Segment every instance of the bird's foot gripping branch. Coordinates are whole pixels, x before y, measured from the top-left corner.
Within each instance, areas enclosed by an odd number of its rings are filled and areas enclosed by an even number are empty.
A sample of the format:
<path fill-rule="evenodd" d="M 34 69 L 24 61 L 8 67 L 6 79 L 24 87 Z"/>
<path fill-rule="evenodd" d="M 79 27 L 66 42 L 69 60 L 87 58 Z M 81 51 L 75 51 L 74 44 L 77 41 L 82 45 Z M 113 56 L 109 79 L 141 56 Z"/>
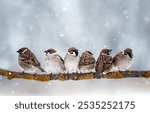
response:
<path fill-rule="evenodd" d="M 32 74 L 20 72 L 11 71 L 3 69 L 0 69 L 0 75 L 7 77 L 9 80 L 17 78 L 20 79 L 34 80 L 38 81 L 45 82 L 52 80 L 59 80 L 63 81 L 68 80 L 79 80 L 96 79 L 104 79 L 102 78 L 109 79 L 113 79 L 130 78 L 149 78 L 150 76 L 150 71 L 132 71 L 134 70 L 124 71 L 112 72 L 102 75 L 97 74 L 93 72 L 89 73 L 79 73 L 63 74 L 64 73 L 58 74 Z"/>

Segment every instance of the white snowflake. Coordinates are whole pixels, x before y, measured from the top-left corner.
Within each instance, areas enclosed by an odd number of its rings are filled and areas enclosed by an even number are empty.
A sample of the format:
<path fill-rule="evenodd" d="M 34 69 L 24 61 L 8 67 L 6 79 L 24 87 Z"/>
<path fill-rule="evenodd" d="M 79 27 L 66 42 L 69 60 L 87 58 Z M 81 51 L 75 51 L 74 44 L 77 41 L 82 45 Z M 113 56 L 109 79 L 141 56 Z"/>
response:
<path fill-rule="evenodd" d="M 84 49 L 81 49 L 83 48 L 79 49 L 81 51 Z"/>
<path fill-rule="evenodd" d="M 54 15 L 57 17 L 60 15 L 56 14 Z"/>
<path fill-rule="evenodd" d="M 63 8 L 64 13 L 66 11 L 68 10 L 65 8 Z"/>
<path fill-rule="evenodd" d="M 105 24 L 105 27 L 109 27 L 110 25 L 109 21 L 108 23 L 107 21 Z"/>
<path fill-rule="evenodd" d="M 12 90 L 13 95 L 15 92 L 15 90 Z"/>
<path fill-rule="evenodd" d="M 148 81 L 146 81 L 145 84 L 148 85 L 150 84 L 150 82 Z"/>
<path fill-rule="evenodd" d="M 117 22 L 114 18 L 112 21 L 113 24 L 116 24 Z"/>
<path fill-rule="evenodd" d="M 50 86 L 51 84 L 49 81 L 48 85 Z"/>
<path fill-rule="evenodd" d="M 22 26 L 22 22 L 20 21 L 19 20 L 16 24 L 16 26 L 21 27 Z"/>
<path fill-rule="evenodd" d="M 17 82 L 14 84 L 17 86 L 20 84 Z"/>
<path fill-rule="evenodd" d="M 44 28 L 42 28 L 42 32 L 45 32 L 47 30 Z"/>
<path fill-rule="evenodd" d="M 127 14 L 126 18 L 128 19 L 129 17 Z"/>
<path fill-rule="evenodd" d="M 39 14 L 36 14 L 35 17 L 36 18 L 38 19 L 39 18 Z"/>
<path fill-rule="evenodd" d="M 10 75 L 13 73 L 9 72 L 9 76 Z"/>
<path fill-rule="evenodd" d="M 123 12 L 121 12 L 125 15 L 128 15 L 128 10 L 123 10 Z"/>
<path fill-rule="evenodd" d="M 135 83 L 137 86 L 141 84 L 138 82 Z"/>
<path fill-rule="evenodd" d="M 96 47 L 94 46 L 91 48 L 96 49 Z"/>
<path fill-rule="evenodd" d="M 116 38 L 114 36 L 113 40 L 116 41 Z"/>
<path fill-rule="evenodd" d="M 138 9 L 138 6 L 135 6 L 136 9 Z"/>
<path fill-rule="evenodd" d="M 102 47 L 106 48 L 108 46 L 105 45 Z"/>
<path fill-rule="evenodd" d="M 65 47 L 66 50 L 68 50 L 68 47 Z"/>
<path fill-rule="evenodd" d="M 146 16 L 144 19 L 145 22 L 148 22 L 149 20 L 148 16 L 147 18 Z"/>
<path fill-rule="evenodd" d="M 92 12 L 94 12 L 94 9 L 89 10 Z"/>
<path fill-rule="evenodd" d="M 127 11 L 126 9 L 122 11 L 123 15 L 128 19 L 129 18 L 128 13 L 128 9 Z"/>
<path fill-rule="evenodd" d="M 21 16 L 24 17 L 26 16 L 26 13 L 22 13 Z"/>
<path fill-rule="evenodd" d="M 64 34 L 62 33 L 61 32 L 60 37 L 64 37 Z"/>
<path fill-rule="evenodd" d="M 29 30 L 33 30 L 34 27 L 31 25 L 29 26 L 28 27 Z"/>

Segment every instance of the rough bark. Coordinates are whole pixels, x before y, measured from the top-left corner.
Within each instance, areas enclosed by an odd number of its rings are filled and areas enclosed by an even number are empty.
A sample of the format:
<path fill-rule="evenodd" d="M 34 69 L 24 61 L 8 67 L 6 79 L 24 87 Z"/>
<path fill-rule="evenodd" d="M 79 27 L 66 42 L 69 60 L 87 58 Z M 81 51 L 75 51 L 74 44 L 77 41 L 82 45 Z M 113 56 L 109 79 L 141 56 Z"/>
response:
<path fill-rule="evenodd" d="M 102 75 L 103 74 L 98 74 L 93 72 L 89 73 L 80 73 L 64 74 L 55 74 L 57 75 L 53 74 L 34 74 L 19 72 L 11 71 L 3 69 L 0 69 L 0 75 L 7 77 L 9 80 L 17 78 L 20 79 L 34 80 L 38 81 L 45 82 L 52 80 L 59 80 L 63 81 L 68 80 L 79 80 L 96 79 L 104 79 L 102 78 L 109 79 L 114 79 L 131 78 L 135 78 L 133 77 L 142 78 L 149 78 L 150 76 L 150 71 L 138 71 L 130 70 L 124 71 L 112 72 Z"/>

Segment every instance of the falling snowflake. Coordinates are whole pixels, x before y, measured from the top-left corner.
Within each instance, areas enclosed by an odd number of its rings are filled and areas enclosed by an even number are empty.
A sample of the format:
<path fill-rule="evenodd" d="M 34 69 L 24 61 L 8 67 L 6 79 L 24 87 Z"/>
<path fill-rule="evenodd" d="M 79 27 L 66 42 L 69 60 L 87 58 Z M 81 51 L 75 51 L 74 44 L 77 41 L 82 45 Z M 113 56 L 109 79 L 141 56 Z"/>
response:
<path fill-rule="evenodd" d="M 64 37 L 64 34 L 62 33 L 61 32 L 60 37 Z"/>
<path fill-rule="evenodd" d="M 94 12 L 94 9 L 89 10 L 92 12 Z"/>
<path fill-rule="evenodd" d="M 16 24 L 16 26 L 21 27 L 23 25 L 21 21 L 18 21 Z"/>
<path fill-rule="evenodd" d="M 9 72 L 9 76 L 10 75 L 13 73 Z"/>
<path fill-rule="evenodd" d="M 105 45 L 102 47 L 106 48 L 108 46 Z"/>
<path fill-rule="evenodd" d="M 91 48 L 95 49 L 97 47 L 94 46 Z"/>
<path fill-rule="evenodd" d="M 15 92 L 15 90 L 12 90 L 13 95 Z"/>
<path fill-rule="evenodd" d="M 29 30 L 33 30 L 34 27 L 31 25 L 29 26 L 28 27 Z"/>
<path fill-rule="evenodd" d="M 128 15 L 128 10 L 123 10 L 123 12 L 121 12 L 125 15 Z"/>
<path fill-rule="evenodd" d="M 146 16 L 144 19 L 145 22 L 148 22 L 149 20 L 148 16 L 147 18 Z"/>
<path fill-rule="evenodd" d="M 46 32 L 46 29 L 44 28 L 42 28 L 42 32 Z"/>
<path fill-rule="evenodd" d="M 84 49 L 81 49 L 83 48 L 79 49 L 81 51 Z"/>
<path fill-rule="evenodd" d="M 145 84 L 148 85 L 150 84 L 150 82 L 148 81 L 146 81 Z"/>
<path fill-rule="evenodd" d="M 116 38 L 113 38 L 114 41 L 116 41 Z"/>
<path fill-rule="evenodd" d="M 68 47 L 65 47 L 66 50 L 68 50 Z"/>
<path fill-rule="evenodd" d="M 52 85 L 49 81 L 48 84 L 48 86 L 51 86 Z"/>
<path fill-rule="evenodd" d="M 47 14 L 48 17 L 50 17 L 50 14 Z"/>
<path fill-rule="evenodd" d="M 39 18 L 39 14 L 36 14 L 35 17 L 37 20 Z"/>
<path fill-rule="evenodd" d="M 64 13 L 66 11 L 68 10 L 65 8 L 63 8 Z"/>
<path fill-rule="evenodd" d="M 105 27 L 109 27 L 110 25 L 109 21 L 108 23 L 107 21 L 105 24 Z"/>
<path fill-rule="evenodd" d="M 138 82 L 135 83 L 137 86 L 141 84 Z"/>
<path fill-rule="evenodd" d="M 54 15 L 57 17 L 60 15 L 56 14 Z"/>
<path fill-rule="evenodd" d="M 126 16 L 127 20 L 129 17 L 130 16 Z"/>
<path fill-rule="evenodd" d="M 138 6 L 135 6 L 136 9 L 138 9 Z"/>
<path fill-rule="evenodd" d="M 20 84 L 17 82 L 14 84 L 17 86 Z"/>

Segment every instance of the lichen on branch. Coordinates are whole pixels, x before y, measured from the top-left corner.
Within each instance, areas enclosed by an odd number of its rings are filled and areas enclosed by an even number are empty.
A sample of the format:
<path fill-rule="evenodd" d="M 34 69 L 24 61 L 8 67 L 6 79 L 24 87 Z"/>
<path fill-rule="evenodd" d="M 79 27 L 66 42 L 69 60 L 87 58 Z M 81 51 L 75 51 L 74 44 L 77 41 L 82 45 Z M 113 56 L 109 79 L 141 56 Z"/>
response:
<path fill-rule="evenodd" d="M 19 72 L 11 71 L 3 69 L 0 69 L 0 75 L 7 77 L 9 80 L 17 78 L 19 79 L 34 80 L 38 81 L 45 82 L 52 80 L 59 80 L 63 81 L 68 80 L 79 80 L 96 79 L 104 79 L 102 78 L 109 79 L 114 79 L 131 78 L 135 78 L 133 77 L 142 78 L 149 78 L 150 76 L 150 70 L 148 71 L 136 71 L 132 70 L 122 71 L 112 72 L 102 75 L 96 74 L 95 72 L 87 73 L 74 73 L 68 74 L 70 73 L 66 74 L 65 73 L 57 74 L 34 74 Z"/>

